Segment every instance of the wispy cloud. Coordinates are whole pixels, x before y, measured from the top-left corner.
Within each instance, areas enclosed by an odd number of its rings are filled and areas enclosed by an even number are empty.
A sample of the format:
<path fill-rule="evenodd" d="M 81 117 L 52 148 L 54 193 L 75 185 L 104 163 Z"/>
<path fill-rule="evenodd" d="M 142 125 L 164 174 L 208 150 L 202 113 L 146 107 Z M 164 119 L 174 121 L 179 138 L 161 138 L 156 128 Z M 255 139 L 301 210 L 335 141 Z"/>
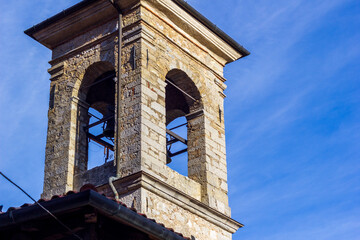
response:
<path fill-rule="evenodd" d="M 355 114 L 359 107 L 359 85 L 359 77 L 346 75 L 356 71 L 354 64 L 360 60 L 359 46 L 356 42 L 360 39 L 355 26 L 350 27 L 349 19 L 339 13 L 350 6 L 352 1 L 282 1 L 278 2 L 260 1 L 255 5 L 250 0 L 236 3 L 237 9 L 230 18 L 232 24 L 227 27 L 236 39 L 245 39 L 244 44 L 253 54 L 238 63 L 229 66 L 226 73 L 229 78 L 225 111 L 226 117 L 229 169 L 230 198 L 233 208 L 234 217 L 245 223 L 246 227 L 234 236 L 234 239 L 343 239 L 356 239 L 359 225 L 355 217 L 359 210 L 354 203 L 359 200 L 360 168 L 360 154 L 359 114 Z M 355 31 L 339 33 L 342 29 L 340 20 Z M 236 16 L 241 20 L 235 22 Z"/>
<path fill-rule="evenodd" d="M 243 61 L 242 65 L 246 64 L 246 69 L 239 71 L 230 71 L 232 82 L 229 89 L 229 96 L 233 88 L 235 93 L 239 88 L 242 91 L 236 97 L 239 102 L 247 101 L 251 101 L 255 98 L 257 99 L 271 90 L 274 82 L 283 76 L 282 75 L 293 68 L 293 62 L 302 50 L 293 48 L 305 36 L 321 27 L 322 19 L 339 6 L 348 2 L 340 0 L 336 1 L 281 1 L 276 4 L 272 2 L 263 0 L 254 5 L 251 1 L 242 1 L 233 13 L 232 20 L 248 12 L 248 17 L 239 21 L 232 21 L 231 28 L 232 32 L 236 33 L 234 37 L 240 39 L 246 38 L 246 41 L 250 41 L 249 47 L 252 52 L 251 59 Z"/>
<path fill-rule="evenodd" d="M 246 224 L 245 228 L 234 235 L 234 239 L 308 240 L 356 240 L 360 234 L 359 217 L 360 185 L 360 91 L 359 87 L 360 35 L 359 5 L 357 0 L 313 0 L 274 1 L 262 0 L 219 0 L 209 1 L 189 0 L 197 9 L 251 51 L 250 56 L 226 67 L 225 75 L 229 79 L 225 112 L 229 169 L 230 200 L 234 218 Z M 51 16 L 79 1 L 51 1 L 45 0 L 29 1 L 1 1 L 0 67 L 0 133 L 0 170 L 4 170 L 36 197 L 41 193 L 49 83 L 46 71 L 51 52 L 23 34 L 23 30 Z M 0 179 L 0 203 L 6 206 L 19 205 L 29 200 L 24 198 L 9 185 Z"/>
<path fill-rule="evenodd" d="M 15 181 L 30 192 L 37 199 L 42 191 L 44 154 L 46 134 L 49 84 L 47 69 L 51 54 L 50 50 L 46 49 L 24 34 L 23 31 L 32 25 L 40 22 L 78 1 L 57 1 L 56 6 L 59 10 L 54 10 L 54 1 L 27 1 L 21 0 L 14 2 L 4 1 L 0 2 L 3 13 L 0 18 L 0 25 L 2 33 L 0 37 L 0 52 L 1 56 L 0 61 L 0 130 L 1 134 L 0 143 L 0 170 L 4 172 Z M 29 200 L 0 177 L 0 200 L 5 209 L 10 206 L 19 206 Z"/>

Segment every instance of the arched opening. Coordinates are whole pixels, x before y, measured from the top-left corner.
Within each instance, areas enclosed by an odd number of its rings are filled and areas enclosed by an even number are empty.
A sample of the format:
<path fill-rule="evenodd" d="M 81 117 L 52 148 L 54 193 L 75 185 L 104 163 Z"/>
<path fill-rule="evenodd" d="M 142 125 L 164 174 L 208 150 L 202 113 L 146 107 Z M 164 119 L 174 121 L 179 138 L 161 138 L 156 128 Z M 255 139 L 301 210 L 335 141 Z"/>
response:
<path fill-rule="evenodd" d="M 78 109 L 78 122 L 79 130 L 77 143 L 78 143 L 76 158 L 77 160 L 77 173 L 83 173 L 90 169 L 103 165 L 104 163 L 112 161 L 114 157 L 114 143 L 115 121 L 115 78 L 116 74 L 112 65 L 106 62 L 99 62 L 92 65 L 87 69 L 79 90 L 79 105 L 81 105 Z"/>
<path fill-rule="evenodd" d="M 89 119 L 89 124 L 84 128 L 87 133 L 87 139 L 89 144 L 88 151 L 88 169 L 101 165 L 105 162 L 113 160 L 115 123 L 115 84 L 114 80 L 115 76 L 115 71 L 108 71 L 98 77 L 91 85 L 87 94 L 86 101 L 90 106 L 88 111 Z"/>
<path fill-rule="evenodd" d="M 187 163 L 188 159 L 187 146 L 187 120 L 185 116 L 177 118 L 171 122 L 167 125 L 167 129 L 172 132 L 179 136 L 176 138 L 171 135 L 167 132 L 167 165 L 171 168 L 175 170 L 182 175 L 187 176 L 188 174 Z M 183 139 L 186 140 L 186 144 L 178 140 L 179 137 Z M 174 156 L 172 155 L 175 153 L 179 153 Z"/>
<path fill-rule="evenodd" d="M 200 93 L 192 80 L 182 71 L 177 69 L 173 69 L 166 76 L 166 100 L 165 98 L 166 110 L 167 158 L 167 163 L 169 167 L 182 174 L 187 176 L 192 154 L 188 154 L 192 147 L 192 144 L 188 144 L 194 139 L 188 139 L 190 129 L 192 129 L 190 121 L 202 113 L 202 106 Z"/>

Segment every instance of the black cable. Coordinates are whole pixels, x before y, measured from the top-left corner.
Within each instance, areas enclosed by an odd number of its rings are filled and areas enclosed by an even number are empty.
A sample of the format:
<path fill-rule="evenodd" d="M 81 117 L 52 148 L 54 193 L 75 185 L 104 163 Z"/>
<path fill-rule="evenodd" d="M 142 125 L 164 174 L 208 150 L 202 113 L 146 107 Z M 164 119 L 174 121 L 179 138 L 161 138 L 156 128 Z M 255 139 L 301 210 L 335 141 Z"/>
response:
<path fill-rule="evenodd" d="M 33 201 L 37 205 L 45 211 L 52 217 L 61 225 L 67 230 L 75 237 L 78 239 L 82 240 L 83 239 L 76 234 L 67 226 L 62 222 L 54 215 L 48 210 L 38 202 L 32 197 L 24 190 L 10 179 L 0 171 L 0 175 L 1 175 L 8 181 L 18 188 L 20 190 Z"/>
<path fill-rule="evenodd" d="M 180 125 L 172 128 L 168 130 L 174 130 L 183 126 L 187 125 L 188 123 L 187 122 L 185 123 Z"/>

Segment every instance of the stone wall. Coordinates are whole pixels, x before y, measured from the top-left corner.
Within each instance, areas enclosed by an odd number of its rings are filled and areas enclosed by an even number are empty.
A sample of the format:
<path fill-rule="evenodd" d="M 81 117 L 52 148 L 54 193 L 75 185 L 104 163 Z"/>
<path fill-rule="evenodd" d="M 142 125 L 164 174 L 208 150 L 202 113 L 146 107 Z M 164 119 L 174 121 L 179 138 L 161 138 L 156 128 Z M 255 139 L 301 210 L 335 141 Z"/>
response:
<path fill-rule="evenodd" d="M 48 129 L 46 150 L 45 171 L 44 190 L 42 196 L 46 198 L 56 194 L 61 194 L 74 189 L 74 175 L 78 175 L 87 171 L 87 145 L 86 136 L 83 128 L 88 122 L 87 110 L 89 105 L 83 101 L 79 90 L 87 69 L 96 64 L 101 67 L 94 67 L 93 79 L 100 75 L 105 71 L 114 69 L 115 61 L 114 47 L 116 42 L 116 21 L 112 21 L 102 26 L 94 29 L 87 33 L 59 46 L 53 50 L 53 59 L 49 63 L 53 66 L 49 70 L 51 77 L 51 87 L 55 86 L 54 99 L 54 107 L 49 109 L 48 118 Z"/>
<path fill-rule="evenodd" d="M 223 66 L 206 51 L 204 47 L 199 47 L 194 40 L 182 33 L 180 27 L 171 22 L 167 17 L 157 10 L 146 5 L 141 8 L 142 23 L 142 30 L 147 37 L 142 39 L 142 59 L 143 63 L 142 74 L 143 90 L 142 95 L 145 100 L 142 105 L 144 110 L 142 116 L 142 134 L 151 133 L 153 137 L 142 136 L 142 142 L 144 146 L 142 153 L 142 159 L 146 169 L 150 169 L 156 173 L 159 169 L 164 168 L 166 159 L 165 150 L 165 103 L 164 99 L 165 79 L 167 73 L 174 69 L 182 70 L 194 82 L 201 95 L 203 105 L 204 115 L 189 121 L 190 126 L 188 135 L 189 141 L 189 177 L 202 185 L 202 201 L 230 216 L 230 210 L 228 206 L 227 187 L 227 178 L 224 123 L 223 119 L 219 120 L 219 109 L 223 110 L 223 90 L 218 83 L 223 81 L 221 77 Z"/>
<path fill-rule="evenodd" d="M 141 184 L 134 188 L 135 183 L 121 184 L 117 187 L 121 194 L 121 200 L 187 236 L 193 235 L 198 239 L 231 239 L 232 228 L 222 227 L 208 219 L 229 221 L 231 215 L 228 200 L 224 120 L 222 116 L 225 90 L 223 71 L 225 60 L 210 50 L 189 33 L 190 26 L 181 25 L 155 4 L 151 4 L 155 1 L 144 1 L 125 12 L 123 18 L 123 38 L 120 100 L 115 103 L 122 108 L 116 119 L 119 124 L 116 135 L 116 141 L 120 141 L 120 149 L 115 149 L 116 156 L 119 160 L 118 173 L 112 163 L 87 171 L 87 157 L 88 145 L 83 127 L 87 125 L 89 120 L 87 113 L 89 106 L 85 101 L 86 92 L 82 91 L 82 86 L 90 84 L 103 73 L 117 69 L 117 23 L 116 18 L 79 35 L 55 48 L 49 71 L 51 75 L 51 87 L 54 91 L 54 105 L 49 111 L 49 121 L 46 151 L 45 176 L 43 198 L 71 190 L 78 190 L 82 184 L 89 183 L 97 185 L 106 184 L 110 175 L 117 175 L 124 179 L 138 173 L 143 172 L 157 179 L 152 185 L 166 185 L 168 190 L 175 192 L 169 201 L 158 191 L 149 191 Z M 191 81 L 199 95 L 199 102 L 190 107 L 188 121 L 188 176 L 183 176 L 166 166 L 166 78 L 171 70 L 176 70 Z M 207 218 L 202 211 L 214 214 L 216 218 Z M 191 203 L 191 207 L 185 208 L 180 201 Z M 102 185 L 106 193 L 111 193 L 108 186 Z M 197 206 L 201 206 L 201 211 L 196 211 Z"/>
<path fill-rule="evenodd" d="M 173 230 L 181 233 L 185 236 L 193 239 L 200 240 L 227 240 L 232 239 L 232 234 L 229 232 L 201 217 L 194 211 L 192 212 L 184 208 L 180 205 L 176 204 L 157 195 L 149 191 L 143 191 L 142 195 L 144 200 L 141 202 L 143 203 L 142 207 L 143 211 L 147 216 L 149 218 L 154 218 L 157 222 L 165 224 L 166 227 L 175 229 Z"/>
<path fill-rule="evenodd" d="M 242 225 L 229 217 L 210 207 L 200 201 L 200 198 L 197 199 L 190 197 L 191 192 L 183 192 L 178 188 L 174 188 L 172 183 L 168 184 L 158 178 L 152 173 L 142 172 L 137 173 L 114 181 L 113 184 L 116 189 L 120 197 L 120 201 L 130 207 L 136 208 L 138 212 L 146 214 L 147 218 L 152 218 L 168 227 L 172 228 L 176 231 L 181 233 L 185 236 L 200 240 L 211 239 L 231 239 L 231 235 Z M 114 197 L 114 193 L 108 184 L 97 187 L 99 193 Z"/>
<path fill-rule="evenodd" d="M 74 181 L 73 188 L 77 190 L 78 190 L 84 185 L 89 183 L 98 186 L 108 183 L 108 179 L 111 177 L 116 176 L 116 166 L 114 166 L 114 162 L 110 161 L 100 166 L 98 166 L 79 174 L 74 176 Z"/>

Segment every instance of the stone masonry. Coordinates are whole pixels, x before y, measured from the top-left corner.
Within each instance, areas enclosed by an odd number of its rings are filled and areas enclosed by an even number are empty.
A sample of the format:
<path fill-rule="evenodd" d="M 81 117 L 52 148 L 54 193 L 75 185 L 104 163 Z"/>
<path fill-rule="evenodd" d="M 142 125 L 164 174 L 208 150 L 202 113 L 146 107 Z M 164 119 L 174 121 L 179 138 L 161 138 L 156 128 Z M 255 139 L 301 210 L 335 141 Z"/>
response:
<path fill-rule="evenodd" d="M 231 239 L 232 234 L 242 225 L 231 218 L 231 213 L 228 202 L 228 193 L 224 120 L 223 117 L 225 81 L 222 70 L 226 64 L 248 54 L 246 50 L 241 51 L 224 37 L 224 33 L 216 31 L 181 0 L 127 0 L 114 2 L 121 7 L 123 15 L 121 25 L 123 30 L 121 75 L 116 84 L 120 81 L 122 93 L 115 93 L 116 104 L 122 104 L 121 112 L 117 113 L 116 121 L 120 123 L 115 135 L 121 144 L 121 148 L 115 150 L 119 173 L 113 161 L 89 170 L 87 166 L 88 156 L 88 142 L 84 128 L 89 122 L 88 108 L 93 106 L 87 102 L 88 88 L 99 76 L 113 71 L 117 72 L 118 22 L 116 9 L 106 0 L 93 1 L 88 0 L 81 3 L 65 11 L 64 16 L 48 20 L 25 32 L 52 50 L 50 88 L 50 100 L 43 197 L 48 198 L 53 195 L 62 194 L 70 190 L 78 190 L 83 184 L 90 183 L 96 185 L 99 191 L 109 195 L 114 195 L 108 184 L 109 177 L 118 176 L 114 184 L 122 201 L 162 223 L 189 237 L 196 239 Z M 166 124 L 179 116 L 180 112 L 186 116 L 188 123 L 188 176 L 183 176 L 167 166 L 166 133 Z M 192 101 L 181 95 L 176 99 L 172 99 L 166 79 L 170 80 L 194 97 L 197 101 Z"/>

